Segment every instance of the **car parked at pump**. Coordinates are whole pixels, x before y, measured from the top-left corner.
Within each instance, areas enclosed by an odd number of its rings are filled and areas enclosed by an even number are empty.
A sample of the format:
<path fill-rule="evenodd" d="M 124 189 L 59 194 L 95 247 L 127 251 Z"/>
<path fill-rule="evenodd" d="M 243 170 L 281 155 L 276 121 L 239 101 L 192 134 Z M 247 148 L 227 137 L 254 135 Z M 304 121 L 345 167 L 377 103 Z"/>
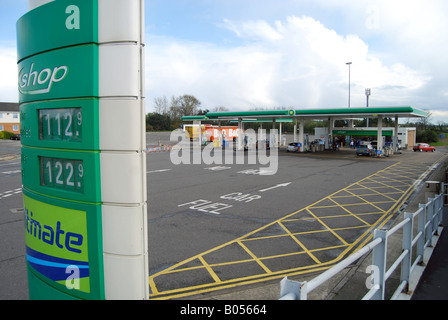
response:
<path fill-rule="evenodd" d="M 413 147 L 413 151 L 415 152 L 419 151 L 420 152 L 426 151 L 424 152 L 430 152 L 428 151 L 435 152 L 436 150 L 436 148 L 426 143 L 418 143 Z"/>
<path fill-rule="evenodd" d="M 286 151 L 289 152 L 298 152 L 300 150 L 299 143 L 295 142 L 293 143 L 291 143 L 287 146 Z"/>
<path fill-rule="evenodd" d="M 367 156 L 375 155 L 376 150 L 370 141 L 361 141 L 358 146 L 356 150 L 356 152 L 357 156 L 364 155 L 369 155 Z"/>
<path fill-rule="evenodd" d="M 393 148 L 394 147 L 394 143 L 392 142 L 386 142 L 385 145 L 387 147 Z M 400 143 L 398 143 L 397 146 L 397 150 L 401 150 L 403 149 Z"/>

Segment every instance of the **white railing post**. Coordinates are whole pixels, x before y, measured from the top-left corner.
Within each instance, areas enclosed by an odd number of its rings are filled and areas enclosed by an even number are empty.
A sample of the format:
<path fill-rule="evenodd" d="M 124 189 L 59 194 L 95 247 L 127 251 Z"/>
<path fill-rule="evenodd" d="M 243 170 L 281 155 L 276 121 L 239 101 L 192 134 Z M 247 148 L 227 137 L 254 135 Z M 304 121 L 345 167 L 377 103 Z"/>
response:
<path fill-rule="evenodd" d="M 447 202 L 446 204 L 448 205 L 447 196 L 448 196 L 447 191 L 448 187 L 447 189 L 448 184 L 443 184 L 443 189 L 442 187 L 443 193 L 442 191 L 443 196 L 442 207 L 442 225 L 444 226 L 448 226 L 448 210 L 445 210 L 445 202 Z"/>
<path fill-rule="evenodd" d="M 280 285 L 280 300 L 307 300 L 307 282 L 299 282 L 290 280 L 286 277 L 281 280 Z"/>
<path fill-rule="evenodd" d="M 408 251 L 407 256 L 403 260 L 401 267 L 401 276 L 400 278 L 401 282 L 406 281 L 405 292 L 409 291 L 409 287 L 410 275 L 412 264 L 412 250 L 414 219 L 413 221 L 414 214 L 405 212 L 404 217 L 405 220 L 409 219 L 409 222 L 404 225 L 403 230 L 403 251 Z"/>
<path fill-rule="evenodd" d="M 443 193 L 441 193 L 435 197 L 434 204 L 434 220 L 435 235 L 439 236 L 439 226 L 442 226 L 443 205 Z M 443 186 L 442 189 L 443 191 Z"/>
<path fill-rule="evenodd" d="M 428 201 L 425 206 L 426 206 L 426 216 L 427 214 L 425 225 L 426 223 L 427 228 L 426 229 L 426 242 L 428 243 L 428 247 L 432 247 L 433 226 L 433 206 L 432 204 L 434 199 L 429 197 Z"/>
<path fill-rule="evenodd" d="M 380 244 L 376 246 L 373 250 L 372 264 L 378 268 L 377 270 L 378 274 L 375 279 L 379 282 L 375 285 L 379 285 L 379 290 L 373 295 L 372 299 L 377 300 L 384 300 L 385 288 L 386 259 L 387 249 L 387 231 L 383 230 L 376 229 L 374 233 L 374 239 L 381 238 L 382 240 Z"/>
<path fill-rule="evenodd" d="M 442 225 L 443 207 L 444 207 L 443 200 L 443 192 L 437 197 L 436 207 L 437 213 L 437 229 L 438 227 L 438 226 Z M 443 188 L 441 189 L 443 190 Z"/>
<path fill-rule="evenodd" d="M 417 242 L 417 256 L 420 257 L 420 262 L 418 263 L 422 266 L 426 265 L 425 264 L 423 260 L 426 238 L 425 230 L 426 212 L 426 205 L 419 204 L 419 210 L 421 210 L 418 217 L 418 233 L 422 233 Z"/>
<path fill-rule="evenodd" d="M 431 226 L 432 226 L 431 235 L 438 235 L 438 218 L 437 201 L 438 197 L 436 195 L 432 200 L 430 204 L 430 205 L 432 209 L 432 218 L 431 216 L 432 221 Z"/>

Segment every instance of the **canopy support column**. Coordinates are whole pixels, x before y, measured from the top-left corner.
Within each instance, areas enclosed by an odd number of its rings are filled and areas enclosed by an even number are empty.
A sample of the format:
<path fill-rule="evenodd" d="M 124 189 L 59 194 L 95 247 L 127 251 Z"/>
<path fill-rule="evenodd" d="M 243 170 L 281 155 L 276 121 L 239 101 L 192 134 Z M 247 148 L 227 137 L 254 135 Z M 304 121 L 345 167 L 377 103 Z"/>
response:
<path fill-rule="evenodd" d="M 305 145 L 304 140 L 305 142 L 304 135 L 304 118 L 300 118 L 299 131 L 299 142 L 301 146 L 300 148 L 300 152 L 305 152 Z"/>
<path fill-rule="evenodd" d="M 297 142 L 297 119 L 295 120 L 294 129 L 294 141 L 292 142 Z"/>
<path fill-rule="evenodd" d="M 237 146 L 237 150 L 241 150 L 243 149 L 242 144 L 243 139 L 242 134 L 242 118 L 238 118 L 238 129 Z"/>
<path fill-rule="evenodd" d="M 381 151 L 382 153 L 383 147 L 383 137 L 382 133 L 383 119 L 382 115 L 378 115 L 378 125 L 377 142 L 377 151 Z"/>
<path fill-rule="evenodd" d="M 393 141 L 393 147 L 394 153 L 398 153 L 399 149 L 398 148 L 398 132 L 399 126 L 398 122 L 399 118 L 397 114 L 395 117 L 395 127 Z"/>

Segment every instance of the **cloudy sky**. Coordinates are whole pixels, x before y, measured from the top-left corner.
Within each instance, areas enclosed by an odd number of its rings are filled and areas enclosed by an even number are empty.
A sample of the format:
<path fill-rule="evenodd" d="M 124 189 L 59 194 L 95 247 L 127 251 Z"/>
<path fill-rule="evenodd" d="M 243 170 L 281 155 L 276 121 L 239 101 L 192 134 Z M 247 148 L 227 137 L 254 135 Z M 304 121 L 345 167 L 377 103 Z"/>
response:
<path fill-rule="evenodd" d="M 349 68 L 346 63 L 351 61 L 351 107 L 366 106 L 365 88 L 371 88 L 370 106 L 412 106 L 431 111 L 433 123 L 448 122 L 448 18 L 448 1 L 440 0 L 241 0 L 146 0 L 146 55 L 147 111 L 153 111 L 154 97 L 192 94 L 202 102 L 202 107 L 212 110 L 220 105 L 232 110 L 247 110 L 255 108 L 347 108 Z M 15 26 L 17 19 L 27 11 L 27 0 L 0 0 L 0 101 L 17 101 Z"/>

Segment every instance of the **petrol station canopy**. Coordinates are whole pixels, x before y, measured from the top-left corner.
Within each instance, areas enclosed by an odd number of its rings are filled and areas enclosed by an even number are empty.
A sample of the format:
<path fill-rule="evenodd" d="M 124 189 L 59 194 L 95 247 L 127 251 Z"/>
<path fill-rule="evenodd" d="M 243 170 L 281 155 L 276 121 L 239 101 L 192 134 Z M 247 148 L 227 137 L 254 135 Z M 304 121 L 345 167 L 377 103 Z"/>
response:
<path fill-rule="evenodd" d="M 183 117 L 182 120 L 203 122 L 208 121 L 225 121 L 238 121 L 238 127 L 242 130 L 244 122 L 272 122 L 274 127 L 276 122 L 290 121 L 294 119 L 300 120 L 298 142 L 300 146 L 300 152 L 304 152 L 305 149 L 304 144 L 305 140 L 304 135 L 304 120 L 327 120 L 329 123 L 328 131 L 331 137 L 336 133 L 346 135 L 354 135 L 363 134 L 376 135 L 378 143 L 377 147 L 381 155 L 383 144 L 381 137 L 385 135 L 386 131 L 382 128 L 383 118 L 395 118 L 395 127 L 393 139 L 394 143 L 394 148 L 398 149 L 398 118 L 426 118 L 430 115 L 426 111 L 409 106 L 403 106 L 401 107 L 374 107 L 352 108 L 305 109 L 297 110 L 292 109 L 286 110 L 252 111 L 220 112 L 210 112 L 203 116 L 197 116 Z M 334 130 L 334 120 L 354 120 L 364 118 L 378 118 L 378 123 L 376 133 L 360 129 L 341 132 Z M 238 139 L 238 148 L 242 149 L 241 139 Z"/>
<path fill-rule="evenodd" d="M 255 121 L 258 119 L 261 121 L 266 121 L 266 119 L 274 119 L 277 121 L 281 119 L 287 119 L 302 118 L 311 120 L 346 119 L 368 118 L 385 117 L 412 118 L 428 118 L 428 112 L 411 106 L 405 106 L 401 107 L 370 107 L 356 108 L 302 109 L 296 110 L 292 109 L 286 110 L 254 111 L 217 112 L 210 112 L 203 116 L 189 116 L 181 118 L 185 121 L 230 120 L 238 120 L 238 119 Z"/>

